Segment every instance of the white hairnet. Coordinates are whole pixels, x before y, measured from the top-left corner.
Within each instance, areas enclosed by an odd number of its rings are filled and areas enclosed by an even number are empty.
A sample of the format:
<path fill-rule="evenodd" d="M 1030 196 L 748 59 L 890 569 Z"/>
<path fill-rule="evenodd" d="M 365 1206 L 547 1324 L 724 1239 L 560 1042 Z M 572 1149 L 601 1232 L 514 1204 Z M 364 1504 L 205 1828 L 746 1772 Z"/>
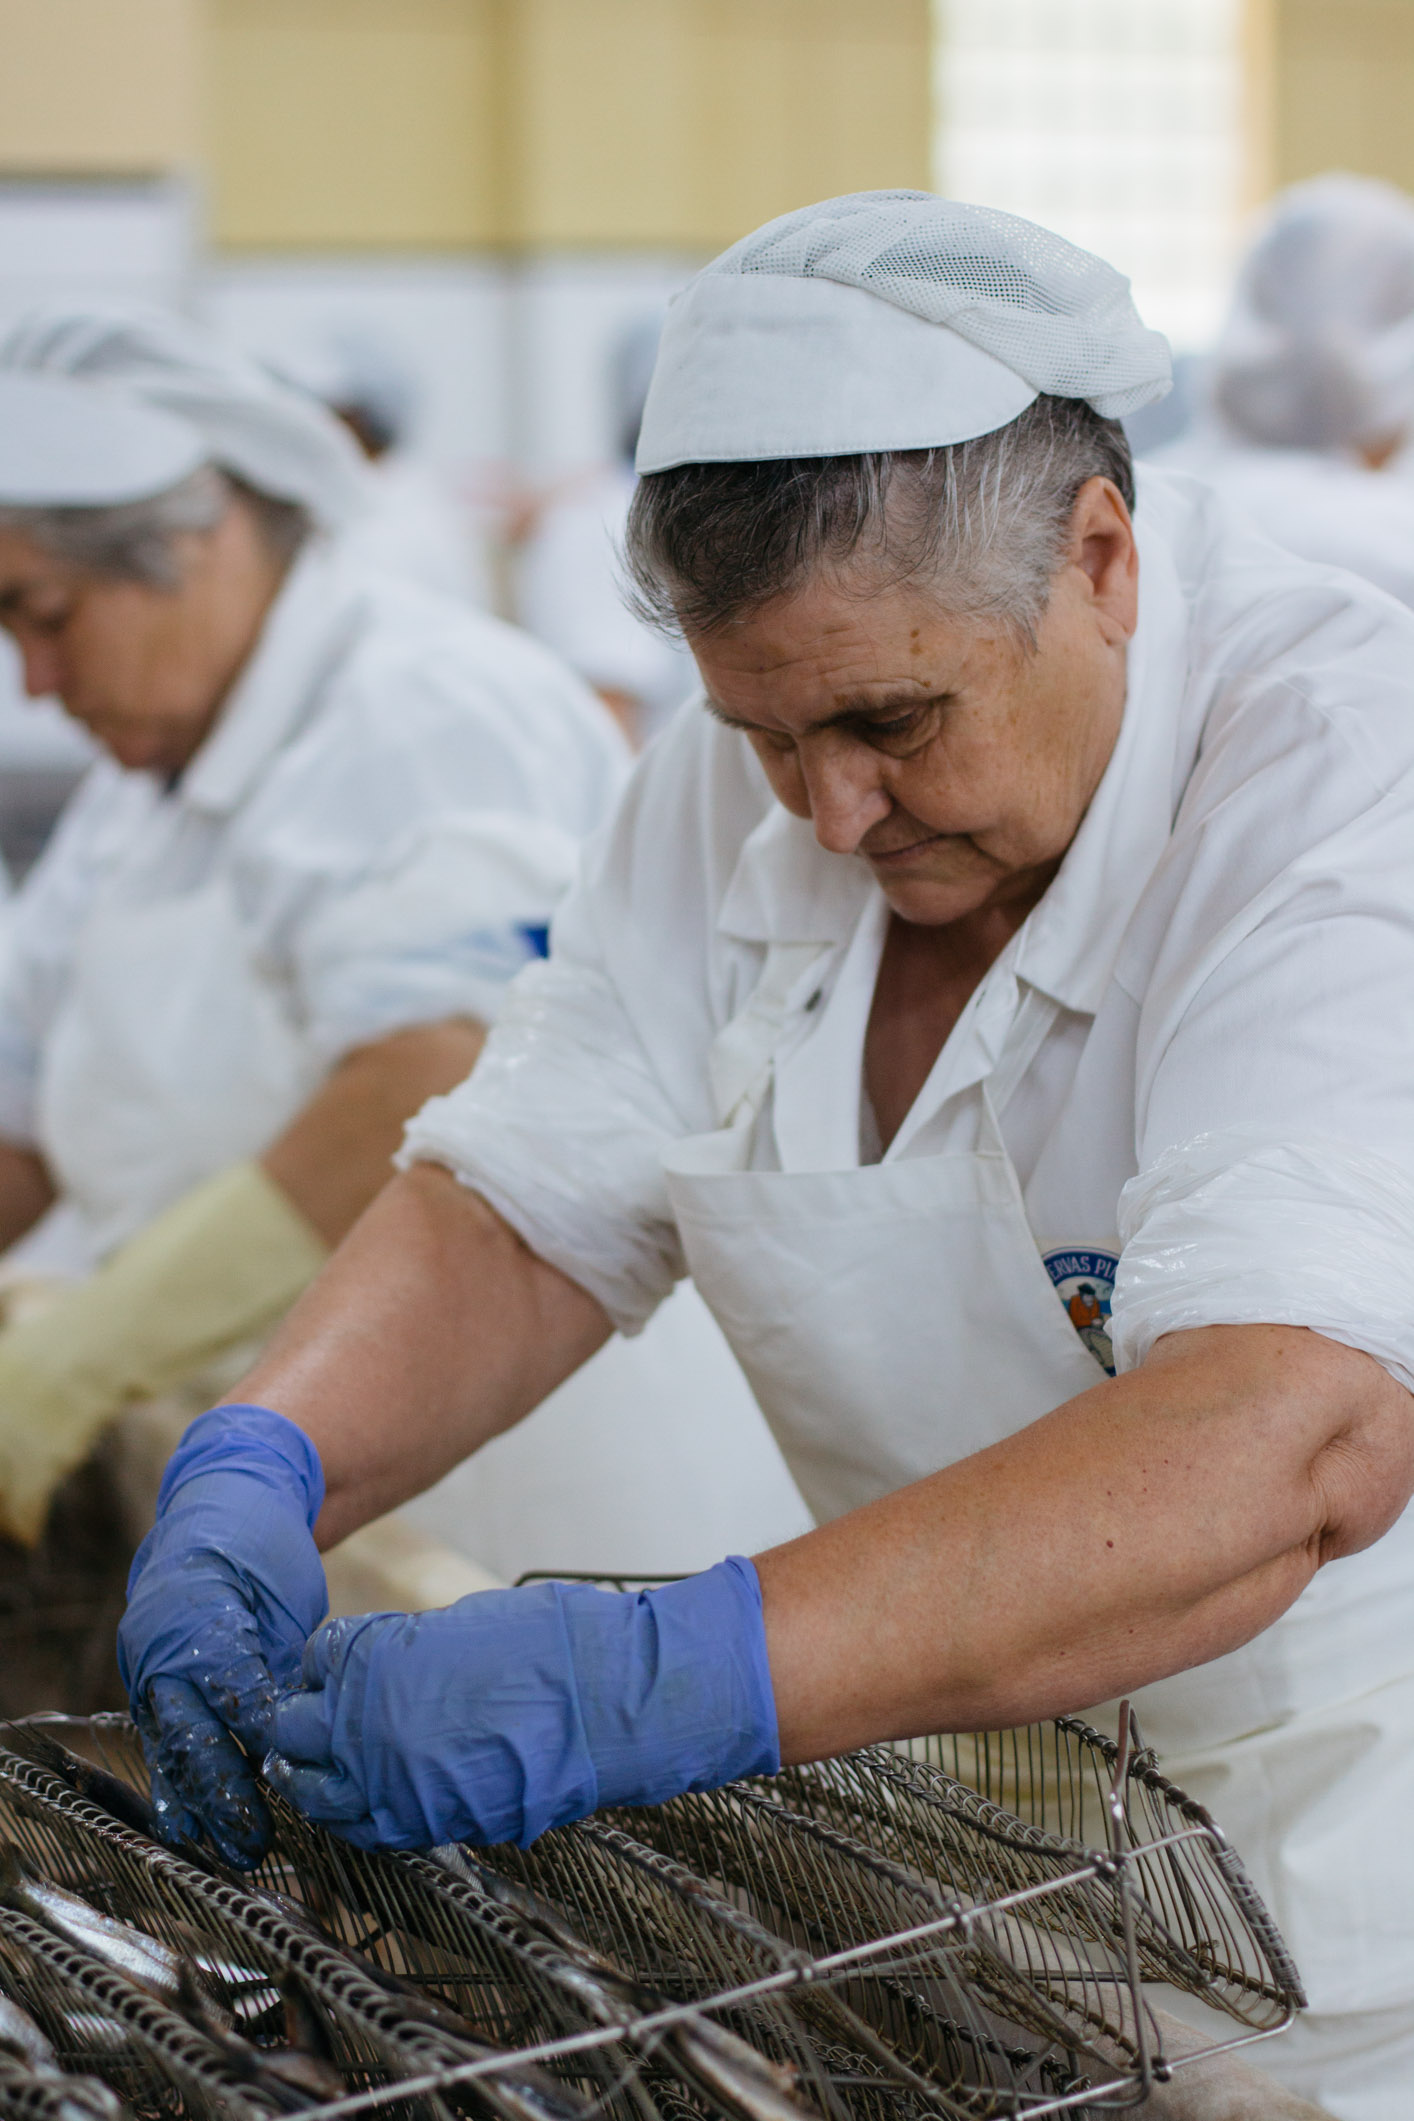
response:
<path fill-rule="evenodd" d="M 200 439 L 190 424 L 149 405 L 59 376 L 0 371 L 0 505 L 32 508 L 118 505 L 148 498 L 178 484 L 207 461 Z"/>
<path fill-rule="evenodd" d="M 0 342 L 0 374 L 64 377 L 101 386 L 94 400 L 109 405 L 135 404 L 156 409 L 188 424 L 200 440 L 202 458 L 229 471 L 259 492 L 304 505 L 321 524 L 336 528 L 359 511 L 365 496 L 365 475 L 354 443 L 326 408 L 272 376 L 256 361 L 195 324 L 161 311 L 90 307 L 36 311 L 21 319 Z"/>
<path fill-rule="evenodd" d="M 705 268 L 671 305 L 644 417 L 637 468 L 648 473 L 674 464 L 924 448 L 970 439 L 1008 423 L 1042 392 L 1086 400 L 1105 417 L 1119 417 L 1165 394 L 1171 374 L 1168 346 L 1137 315 L 1126 278 L 1097 257 L 1018 217 L 919 191 L 847 194 L 785 215 L 740 241 Z"/>
<path fill-rule="evenodd" d="M 1240 270 L 1231 311 L 1215 354 L 1211 389 L 1222 421 L 1244 439 L 1264 446 L 1351 449 L 1397 441 L 1414 421 L 1414 202 L 1388 183 L 1345 175 L 1329 175 L 1292 187 L 1280 196 Z"/>
<path fill-rule="evenodd" d="M 382 447 L 394 447 L 405 441 L 419 407 L 419 381 L 398 349 L 384 335 L 357 319 L 332 325 L 313 342 L 270 359 L 272 373 L 341 412 L 354 408 L 379 431 Z"/>

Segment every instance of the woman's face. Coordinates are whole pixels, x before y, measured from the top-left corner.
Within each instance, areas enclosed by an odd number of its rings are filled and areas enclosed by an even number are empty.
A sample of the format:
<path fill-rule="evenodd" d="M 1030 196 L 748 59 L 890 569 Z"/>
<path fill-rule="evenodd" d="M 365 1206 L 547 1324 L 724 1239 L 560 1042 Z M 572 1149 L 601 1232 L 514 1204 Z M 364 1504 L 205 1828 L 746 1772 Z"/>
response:
<path fill-rule="evenodd" d="M 818 579 L 721 633 L 691 640 L 713 714 L 746 733 L 780 802 L 795 815 L 811 821 L 822 848 L 868 862 L 893 910 L 906 921 L 938 926 L 1043 887 L 1075 835 L 1115 745 L 1124 709 L 1126 647 L 1137 617 L 1137 555 L 1128 511 L 1111 482 L 1096 477 L 1077 497 L 1066 558 L 1054 581 L 1033 649 L 944 615 L 914 588 L 869 592 L 866 580 Z"/>
<path fill-rule="evenodd" d="M 253 514 L 237 497 L 214 530 L 180 535 L 174 543 L 176 586 L 170 589 L 90 573 L 55 557 L 20 531 L 0 528 L 0 623 L 15 641 L 23 663 L 25 691 L 33 698 L 52 694 L 125 767 L 175 775 L 189 763 L 215 721 L 228 690 L 256 641 L 280 575 L 264 550 Z"/>

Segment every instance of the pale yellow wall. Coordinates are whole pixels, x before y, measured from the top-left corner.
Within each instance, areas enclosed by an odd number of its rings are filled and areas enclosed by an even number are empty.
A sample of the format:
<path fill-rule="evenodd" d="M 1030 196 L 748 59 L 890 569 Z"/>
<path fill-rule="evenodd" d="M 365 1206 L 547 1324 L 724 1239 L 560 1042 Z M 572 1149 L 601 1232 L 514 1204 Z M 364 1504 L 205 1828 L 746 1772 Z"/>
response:
<path fill-rule="evenodd" d="M 493 138 L 495 0 L 211 0 L 209 172 L 214 240 L 232 246 L 453 248 L 488 241 L 495 227 Z"/>
<path fill-rule="evenodd" d="M 1274 176 L 1281 184 L 1332 168 L 1385 177 L 1414 191 L 1414 0 L 1273 0 L 1276 16 L 1273 105 Z"/>
<path fill-rule="evenodd" d="M 188 165 L 197 151 L 199 127 L 199 0 L 0 0 L 0 174 L 129 175 L 165 172 Z"/>
<path fill-rule="evenodd" d="M 928 0 L 211 0 L 211 179 L 214 238 L 227 247 L 457 247 L 465 245 L 714 247 L 770 215 L 832 190 L 928 182 Z"/>
<path fill-rule="evenodd" d="M 510 0 L 517 100 L 507 235 L 513 240 L 554 245 L 629 243 L 714 248 L 771 216 L 829 193 L 867 187 L 927 184 L 929 148 L 929 14 L 926 0 Z"/>

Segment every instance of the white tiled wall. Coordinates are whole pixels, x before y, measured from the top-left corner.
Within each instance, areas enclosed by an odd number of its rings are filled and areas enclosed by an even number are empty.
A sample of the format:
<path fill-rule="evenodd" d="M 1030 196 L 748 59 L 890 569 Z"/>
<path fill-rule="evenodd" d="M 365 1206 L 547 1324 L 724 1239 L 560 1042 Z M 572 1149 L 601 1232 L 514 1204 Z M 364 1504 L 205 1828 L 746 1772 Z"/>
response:
<path fill-rule="evenodd" d="M 938 15 L 936 183 L 952 196 L 989 204 L 1039 221 L 1103 256 L 1131 276 L 1141 312 L 1182 350 L 1207 345 L 1218 325 L 1241 234 L 1245 163 L 1243 33 L 1244 0 L 934 0 Z"/>

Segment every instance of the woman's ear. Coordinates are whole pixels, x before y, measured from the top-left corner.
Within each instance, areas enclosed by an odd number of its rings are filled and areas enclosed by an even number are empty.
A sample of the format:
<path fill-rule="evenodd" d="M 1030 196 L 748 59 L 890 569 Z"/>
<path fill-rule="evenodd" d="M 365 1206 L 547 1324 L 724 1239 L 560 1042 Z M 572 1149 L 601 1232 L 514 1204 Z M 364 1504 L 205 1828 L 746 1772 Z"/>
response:
<path fill-rule="evenodd" d="M 1068 564 L 1077 569 L 1089 585 L 1088 593 L 1108 639 L 1126 641 L 1136 629 L 1138 613 L 1138 556 L 1132 517 L 1117 487 L 1107 478 L 1095 475 L 1081 487 L 1072 512 L 1069 535 Z"/>

